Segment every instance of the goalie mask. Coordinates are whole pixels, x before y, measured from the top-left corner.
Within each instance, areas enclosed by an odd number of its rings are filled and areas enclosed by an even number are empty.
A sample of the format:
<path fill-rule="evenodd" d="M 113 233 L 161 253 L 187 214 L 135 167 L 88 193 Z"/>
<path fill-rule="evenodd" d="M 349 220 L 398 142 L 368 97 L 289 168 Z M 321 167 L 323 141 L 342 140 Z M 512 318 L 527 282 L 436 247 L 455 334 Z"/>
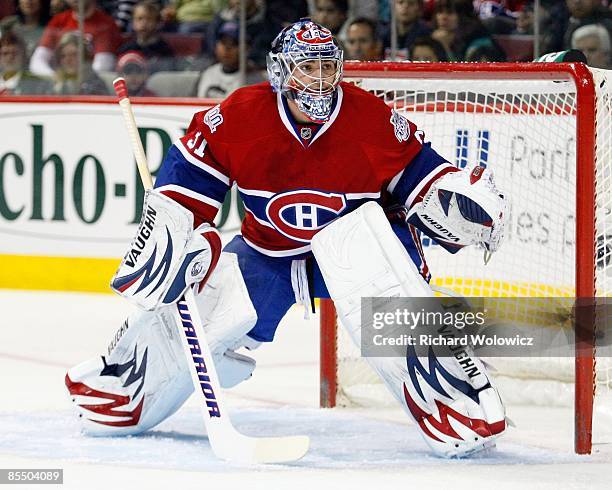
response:
<path fill-rule="evenodd" d="M 267 59 L 267 68 L 270 81 L 274 90 L 296 102 L 299 110 L 315 123 L 324 123 L 329 119 L 337 88 L 342 76 L 343 53 L 328 29 L 308 19 L 303 19 L 282 30 L 272 43 L 272 47 Z"/>

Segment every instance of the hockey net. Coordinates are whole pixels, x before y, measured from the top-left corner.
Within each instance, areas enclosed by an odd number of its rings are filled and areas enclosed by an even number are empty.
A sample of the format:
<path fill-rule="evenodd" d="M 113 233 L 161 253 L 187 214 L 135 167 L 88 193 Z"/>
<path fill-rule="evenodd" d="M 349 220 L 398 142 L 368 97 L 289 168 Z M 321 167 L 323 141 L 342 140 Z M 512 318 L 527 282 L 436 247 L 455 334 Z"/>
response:
<path fill-rule="evenodd" d="M 437 151 L 460 168 L 483 164 L 493 170 L 497 186 L 511 199 L 504 246 L 485 267 L 481 250 L 471 246 L 452 256 L 426 237 L 422 241 L 435 289 L 465 296 L 504 297 L 581 297 L 608 296 L 612 295 L 612 127 L 611 72 L 573 64 L 463 64 L 347 63 L 344 78 L 373 93 L 417 124 Z M 494 359 L 495 375 L 506 403 L 551 405 L 575 403 L 576 450 L 581 453 L 590 452 L 594 392 L 608 396 L 612 390 L 612 365 L 610 357 L 598 358 L 591 340 L 579 344 L 580 354 L 572 358 Z M 336 330 L 332 303 L 323 302 L 321 320 L 321 402 L 323 406 L 393 404 L 392 399 L 341 327 Z"/>

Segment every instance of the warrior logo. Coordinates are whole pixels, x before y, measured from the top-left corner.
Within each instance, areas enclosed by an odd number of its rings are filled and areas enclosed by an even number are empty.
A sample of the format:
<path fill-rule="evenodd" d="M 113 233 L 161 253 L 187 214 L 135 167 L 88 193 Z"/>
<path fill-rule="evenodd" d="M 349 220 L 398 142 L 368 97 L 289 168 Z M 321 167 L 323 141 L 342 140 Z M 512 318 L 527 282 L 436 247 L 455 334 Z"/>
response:
<path fill-rule="evenodd" d="M 266 208 L 266 214 L 270 222 L 280 233 L 293 240 L 308 243 L 318 231 L 338 216 L 346 207 L 346 200 L 343 194 L 327 193 L 311 190 L 297 190 L 275 195 L 269 202 Z"/>
<path fill-rule="evenodd" d="M 223 123 L 224 119 L 220 112 L 220 105 L 218 104 L 207 112 L 204 117 L 204 121 L 209 128 L 211 133 L 215 132 L 217 127 Z"/>
<path fill-rule="evenodd" d="M 397 112 L 392 110 L 390 121 L 394 128 L 395 135 L 399 142 L 401 143 L 408 140 L 410 136 L 410 130 L 408 120 Z"/>

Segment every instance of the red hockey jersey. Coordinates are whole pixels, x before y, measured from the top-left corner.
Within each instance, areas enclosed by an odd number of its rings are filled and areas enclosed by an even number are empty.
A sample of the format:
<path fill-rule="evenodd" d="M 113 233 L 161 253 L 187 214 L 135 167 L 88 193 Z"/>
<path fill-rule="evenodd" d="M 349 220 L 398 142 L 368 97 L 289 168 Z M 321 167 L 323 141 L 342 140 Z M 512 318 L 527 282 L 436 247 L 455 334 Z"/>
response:
<path fill-rule="evenodd" d="M 198 221 L 212 222 L 230 186 L 235 184 L 245 205 L 246 216 L 242 225 L 243 238 L 251 247 L 269 256 L 288 257 L 309 252 L 312 237 L 334 219 L 355 209 L 367 201 L 374 200 L 382 204 L 399 203 L 410 206 L 421 199 L 432 182 L 443 174 L 457 169 L 424 143 L 424 133 L 379 98 L 353 85 L 342 82 L 329 121 L 322 125 L 300 125 L 293 120 L 284 97 L 273 92 L 268 82 L 239 89 L 219 105 L 207 111 L 196 113 L 185 136 L 176 141 L 166 157 L 156 179 L 156 187 L 194 212 Z"/>

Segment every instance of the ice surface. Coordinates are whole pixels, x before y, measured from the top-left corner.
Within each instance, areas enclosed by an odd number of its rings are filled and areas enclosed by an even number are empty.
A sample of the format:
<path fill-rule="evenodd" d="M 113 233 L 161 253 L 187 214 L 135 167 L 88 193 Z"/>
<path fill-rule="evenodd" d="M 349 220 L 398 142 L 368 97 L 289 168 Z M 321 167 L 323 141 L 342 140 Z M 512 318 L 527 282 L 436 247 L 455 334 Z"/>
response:
<path fill-rule="evenodd" d="M 293 309 L 279 329 L 276 341 L 254 352 L 259 365 L 253 378 L 227 393 L 234 421 L 238 429 L 249 435 L 284 435 L 305 434 L 311 436 L 311 449 L 304 459 L 291 464 L 246 467 L 219 461 L 213 456 L 196 408 L 189 401 L 179 412 L 146 435 L 124 438 L 89 438 L 81 435 L 62 385 L 66 367 L 102 352 L 130 308 L 121 298 L 105 295 L 0 291 L 0 468 L 65 468 L 64 488 L 85 489 L 162 488 L 166 489 L 251 488 L 279 489 L 376 488 L 468 488 L 472 489 L 537 488 L 609 488 L 612 477 L 612 446 L 604 439 L 590 458 L 572 455 L 572 421 L 570 409 L 511 407 L 509 414 L 519 426 L 500 441 L 496 450 L 474 458 L 447 461 L 431 455 L 416 429 L 399 410 L 344 409 L 318 410 L 318 336 L 315 321 L 302 320 L 302 310 Z"/>

